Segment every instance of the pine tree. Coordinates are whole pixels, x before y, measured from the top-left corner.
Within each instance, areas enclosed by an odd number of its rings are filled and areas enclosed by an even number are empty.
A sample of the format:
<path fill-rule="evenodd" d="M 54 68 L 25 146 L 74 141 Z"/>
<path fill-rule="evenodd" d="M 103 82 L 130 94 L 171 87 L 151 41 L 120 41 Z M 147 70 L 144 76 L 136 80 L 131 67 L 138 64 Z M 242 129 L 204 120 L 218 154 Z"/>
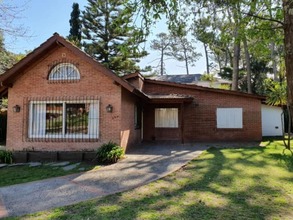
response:
<path fill-rule="evenodd" d="M 76 45 L 80 47 L 81 45 L 81 26 L 80 13 L 79 4 L 77 3 L 73 3 L 72 8 L 71 17 L 69 21 L 70 25 L 70 33 L 68 37 L 69 40 Z"/>
<path fill-rule="evenodd" d="M 139 68 L 136 64 L 142 56 L 148 55 L 144 50 L 140 51 L 139 45 L 143 42 L 142 37 L 143 36 L 141 31 L 135 27 L 133 19 L 134 12 L 134 8 L 129 4 L 127 0 L 88 0 L 88 6 L 86 6 L 82 16 L 82 21 L 83 29 L 82 29 L 84 44 L 83 44 L 85 51 L 117 74 L 127 74 L 138 70 Z"/>

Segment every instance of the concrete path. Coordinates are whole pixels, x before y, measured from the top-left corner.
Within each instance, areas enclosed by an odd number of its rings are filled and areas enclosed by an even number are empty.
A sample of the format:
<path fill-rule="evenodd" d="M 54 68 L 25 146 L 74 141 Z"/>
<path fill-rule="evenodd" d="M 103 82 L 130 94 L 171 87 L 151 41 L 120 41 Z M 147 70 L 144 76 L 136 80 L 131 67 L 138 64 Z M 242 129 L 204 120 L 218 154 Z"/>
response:
<path fill-rule="evenodd" d="M 189 161 L 196 157 L 209 147 L 196 144 L 166 144 L 154 145 L 149 144 L 142 146 L 126 154 L 126 158 L 115 164 L 103 167 L 96 171 L 92 171 L 44 180 L 28 183 L 9 186 L 0 188 L 0 217 L 11 216 L 17 216 L 72 204 L 82 201 L 120 192 L 128 190 L 148 183 L 163 177 L 179 169 Z"/>

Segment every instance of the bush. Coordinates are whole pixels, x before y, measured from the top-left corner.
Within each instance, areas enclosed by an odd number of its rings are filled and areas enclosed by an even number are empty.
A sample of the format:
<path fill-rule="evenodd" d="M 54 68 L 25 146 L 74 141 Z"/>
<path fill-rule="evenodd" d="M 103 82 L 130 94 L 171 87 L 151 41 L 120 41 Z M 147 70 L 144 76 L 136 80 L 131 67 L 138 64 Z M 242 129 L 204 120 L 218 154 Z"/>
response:
<path fill-rule="evenodd" d="M 124 152 L 123 148 L 122 148 L 115 143 L 111 142 L 107 142 L 109 143 L 103 144 L 98 150 L 97 148 L 96 159 L 99 161 L 103 163 L 115 163 L 124 156 Z"/>
<path fill-rule="evenodd" d="M 12 157 L 12 152 L 4 150 L 0 150 L 0 163 L 7 163 L 11 164 L 12 163 L 12 159 L 13 155 Z"/>

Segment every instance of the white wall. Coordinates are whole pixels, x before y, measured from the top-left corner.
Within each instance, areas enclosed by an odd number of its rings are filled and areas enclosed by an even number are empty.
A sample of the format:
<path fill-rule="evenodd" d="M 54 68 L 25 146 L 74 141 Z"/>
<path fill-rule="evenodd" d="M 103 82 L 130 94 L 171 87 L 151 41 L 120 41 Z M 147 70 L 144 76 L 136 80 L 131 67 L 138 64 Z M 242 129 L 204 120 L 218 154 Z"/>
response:
<path fill-rule="evenodd" d="M 280 107 L 266 105 L 262 105 L 261 116 L 262 114 L 262 136 L 282 136 L 282 118 L 281 116 L 282 112 L 282 108 Z"/>

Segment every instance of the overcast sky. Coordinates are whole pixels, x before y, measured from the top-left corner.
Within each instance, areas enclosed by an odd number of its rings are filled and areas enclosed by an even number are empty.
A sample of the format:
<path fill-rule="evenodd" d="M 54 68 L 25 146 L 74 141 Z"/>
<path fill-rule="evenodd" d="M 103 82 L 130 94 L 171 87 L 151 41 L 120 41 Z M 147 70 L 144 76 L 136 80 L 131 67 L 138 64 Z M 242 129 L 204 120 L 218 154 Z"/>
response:
<path fill-rule="evenodd" d="M 81 11 L 88 2 L 85 0 L 4 0 L 3 3 L 21 7 L 22 11 L 17 16 L 18 18 L 14 20 L 14 25 L 27 29 L 27 37 L 22 37 L 14 38 L 10 36 L 5 36 L 6 46 L 10 51 L 17 53 L 24 53 L 27 51 L 33 50 L 49 38 L 56 32 L 65 37 L 69 34 L 70 25 L 69 24 L 70 14 L 72 10 L 72 4 L 75 2 L 79 3 Z M 180 63 L 173 60 L 166 61 L 167 74 L 185 74 L 184 63 Z M 150 62 L 159 57 L 159 54 L 149 49 L 149 44 L 146 44 L 146 48 L 150 55 L 142 59 L 140 66 L 143 67 L 149 65 L 156 65 L 158 61 L 156 62 Z M 203 57 L 196 63 L 195 67 L 190 67 L 190 74 L 201 73 L 205 72 L 205 62 Z M 157 26 L 153 28 L 153 36 L 150 36 L 149 41 L 158 33 L 167 29 L 161 21 Z M 204 53 L 201 44 L 197 45 L 198 52 Z"/>

